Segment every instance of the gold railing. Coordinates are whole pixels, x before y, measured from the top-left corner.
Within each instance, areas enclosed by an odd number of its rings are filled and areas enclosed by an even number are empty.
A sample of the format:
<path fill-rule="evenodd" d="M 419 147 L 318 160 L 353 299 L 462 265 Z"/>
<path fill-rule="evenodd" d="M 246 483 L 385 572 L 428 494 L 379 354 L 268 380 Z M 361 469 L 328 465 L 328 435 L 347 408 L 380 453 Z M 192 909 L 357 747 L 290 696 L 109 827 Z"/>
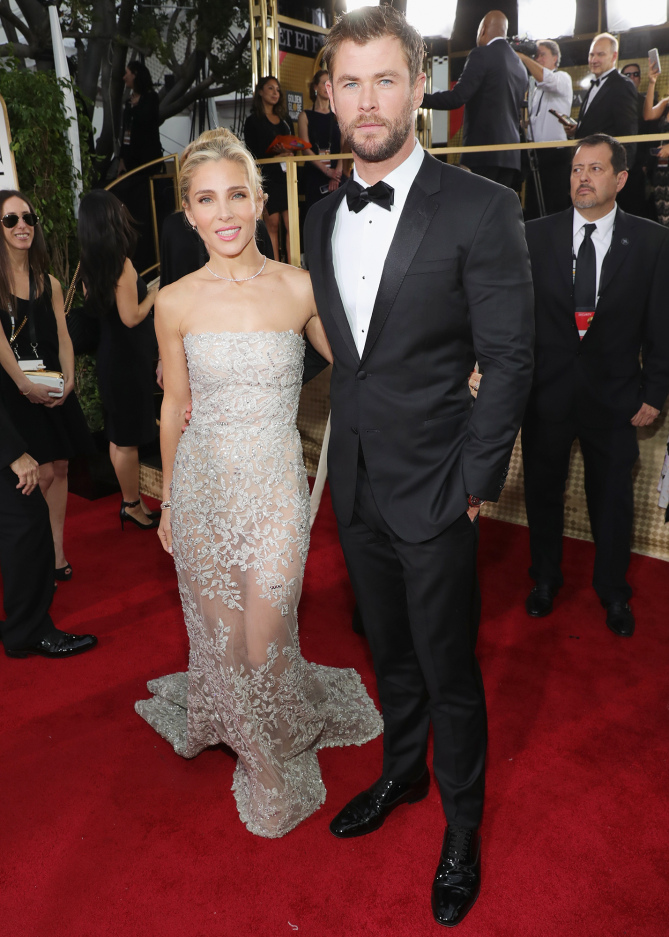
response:
<path fill-rule="evenodd" d="M 159 269 L 160 265 L 160 249 L 158 223 L 155 195 L 155 180 L 171 180 L 174 192 L 175 210 L 181 209 L 178 187 L 179 169 L 179 154 L 173 153 L 151 161 L 135 168 L 119 176 L 106 186 L 106 190 L 111 190 L 117 185 L 138 174 L 143 173 L 152 166 L 165 165 L 166 171 L 152 174 L 147 177 L 149 187 L 154 245 L 157 262 L 139 273 L 143 276 Z M 168 163 L 174 164 L 168 167 Z"/>
<path fill-rule="evenodd" d="M 297 181 L 297 167 L 305 162 L 326 160 L 330 161 L 352 160 L 352 153 L 285 156 L 256 160 L 259 165 L 285 162 L 287 182 L 289 223 L 289 242 L 291 263 L 296 266 L 300 266 L 299 208 Z M 534 142 L 480 146 L 458 146 L 434 147 L 426 150 L 433 155 L 453 155 L 457 154 L 539 149 L 572 148 L 580 144 L 581 140 L 562 140 L 560 141 Z M 622 143 L 655 142 L 668 141 L 669 135 L 665 134 L 646 134 L 630 136 L 622 136 L 616 139 Z"/>

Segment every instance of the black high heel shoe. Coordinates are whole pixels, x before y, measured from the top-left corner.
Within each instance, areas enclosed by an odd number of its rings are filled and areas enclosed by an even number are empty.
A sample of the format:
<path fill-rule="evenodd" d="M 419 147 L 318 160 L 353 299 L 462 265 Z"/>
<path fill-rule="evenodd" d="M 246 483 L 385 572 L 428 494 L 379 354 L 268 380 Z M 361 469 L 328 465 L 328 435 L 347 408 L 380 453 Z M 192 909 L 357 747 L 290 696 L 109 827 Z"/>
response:
<path fill-rule="evenodd" d="M 149 521 L 149 523 L 144 523 L 137 519 L 126 511 L 126 508 L 132 508 L 138 506 L 141 500 L 137 499 L 136 501 L 130 502 L 122 501 L 120 512 L 120 518 L 122 530 L 123 530 L 125 521 L 128 521 L 134 524 L 141 529 L 156 529 L 159 525 L 159 521 L 156 517 L 151 519 L 149 515 L 145 515 Z"/>

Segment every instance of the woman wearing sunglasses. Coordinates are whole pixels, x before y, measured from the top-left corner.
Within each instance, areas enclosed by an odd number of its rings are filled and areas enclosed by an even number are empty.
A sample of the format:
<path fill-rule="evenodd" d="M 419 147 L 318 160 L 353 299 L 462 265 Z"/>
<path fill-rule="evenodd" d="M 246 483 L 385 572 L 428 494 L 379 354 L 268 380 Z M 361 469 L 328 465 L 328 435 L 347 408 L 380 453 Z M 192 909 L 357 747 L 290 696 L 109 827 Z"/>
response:
<path fill-rule="evenodd" d="M 130 214 L 116 196 L 105 190 L 96 189 L 83 196 L 79 207 L 78 230 L 80 249 L 80 271 L 86 293 L 85 311 L 99 318 L 101 335 L 97 355 L 97 374 L 104 410 L 106 435 L 109 442 L 110 457 L 122 492 L 121 525 L 128 521 L 139 528 L 150 529 L 157 527 L 159 512 L 151 513 L 142 500 L 139 489 L 139 447 L 153 441 L 157 435 L 154 402 L 155 381 L 153 371 L 153 361 L 156 344 L 153 319 L 149 316 L 158 288 L 149 290 L 130 260 L 137 241 Z"/>
<path fill-rule="evenodd" d="M 27 450 L 39 464 L 39 483 L 49 508 L 55 553 L 56 578 L 62 581 L 70 579 L 73 572 L 64 553 L 63 536 L 66 509 L 68 460 L 75 455 L 92 452 L 94 447 L 85 419 L 74 393 L 74 354 L 65 319 L 62 290 L 58 281 L 47 273 L 48 256 L 39 220 L 28 198 L 18 191 L 3 190 L 0 196 L 0 394 L 13 422 L 27 444 Z M 30 381 L 20 363 L 41 361 L 47 370 L 62 371 L 64 380 L 62 397 L 53 397 L 48 387 Z"/>

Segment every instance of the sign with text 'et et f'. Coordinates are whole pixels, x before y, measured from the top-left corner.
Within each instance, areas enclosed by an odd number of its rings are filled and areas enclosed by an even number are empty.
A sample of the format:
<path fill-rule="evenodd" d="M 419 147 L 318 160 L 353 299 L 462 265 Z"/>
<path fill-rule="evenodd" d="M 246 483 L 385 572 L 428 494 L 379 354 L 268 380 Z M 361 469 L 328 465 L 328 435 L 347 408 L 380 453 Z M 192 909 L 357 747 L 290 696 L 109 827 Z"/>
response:
<path fill-rule="evenodd" d="M 290 53 L 311 58 L 315 58 L 327 39 L 324 34 L 316 32 L 303 28 L 279 23 L 279 48 L 280 52 Z"/>

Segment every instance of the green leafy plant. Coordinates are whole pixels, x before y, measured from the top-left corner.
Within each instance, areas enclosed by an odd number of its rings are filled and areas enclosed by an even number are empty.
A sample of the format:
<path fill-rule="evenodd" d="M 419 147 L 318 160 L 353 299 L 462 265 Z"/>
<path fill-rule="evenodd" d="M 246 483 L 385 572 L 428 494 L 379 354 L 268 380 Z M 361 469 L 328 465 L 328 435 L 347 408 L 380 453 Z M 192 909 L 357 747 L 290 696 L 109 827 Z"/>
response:
<path fill-rule="evenodd" d="M 0 92 L 6 103 L 12 137 L 12 144 L 20 187 L 34 202 L 41 221 L 49 252 L 53 273 L 65 287 L 76 264 L 76 226 L 72 190 L 73 167 L 67 137 L 68 119 L 64 111 L 62 85 L 68 83 L 50 71 L 32 71 L 22 67 L 17 59 L 6 59 L 0 65 Z M 91 181 L 92 163 L 87 144 L 91 127 L 79 91 L 77 94 L 84 191 Z"/>

